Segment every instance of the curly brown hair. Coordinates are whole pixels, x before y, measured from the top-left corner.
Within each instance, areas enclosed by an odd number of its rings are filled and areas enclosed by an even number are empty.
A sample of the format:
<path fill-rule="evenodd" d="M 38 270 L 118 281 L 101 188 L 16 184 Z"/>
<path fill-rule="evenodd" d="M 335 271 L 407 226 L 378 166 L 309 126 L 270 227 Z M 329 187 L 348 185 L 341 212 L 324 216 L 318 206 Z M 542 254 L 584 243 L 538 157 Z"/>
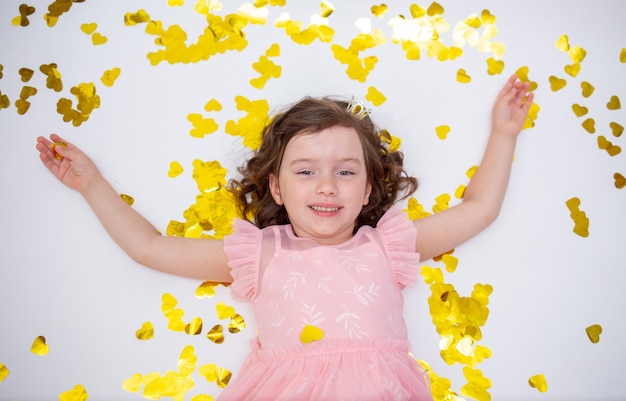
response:
<path fill-rule="evenodd" d="M 236 199 L 242 216 L 259 228 L 291 223 L 284 207 L 275 203 L 270 191 L 269 178 L 271 174 L 278 175 L 284 152 L 288 142 L 296 135 L 305 134 L 313 134 L 334 126 L 340 126 L 352 128 L 357 132 L 363 147 L 368 180 L 372 187 L 368 204 L 363 207 L 355 223 L 355 230 L 364 225 L 375 227 L 381 217 L 397 200 L 406 198 L 418 188 L 417 179 L 408 175 L 403 168 L 403 154 L 399 151 L 389 151 L 385 137 L 386 131 L 380 131 L 368 115 L 362 118 L 347 110 L 349 102 L 328 97 L 320 98 L 305 97 L 284 111 L 276 115 L 262 131 L 262 145 L 247 162 L 239 168 L 241 180 L 230 180 L 229 187 Z"/>

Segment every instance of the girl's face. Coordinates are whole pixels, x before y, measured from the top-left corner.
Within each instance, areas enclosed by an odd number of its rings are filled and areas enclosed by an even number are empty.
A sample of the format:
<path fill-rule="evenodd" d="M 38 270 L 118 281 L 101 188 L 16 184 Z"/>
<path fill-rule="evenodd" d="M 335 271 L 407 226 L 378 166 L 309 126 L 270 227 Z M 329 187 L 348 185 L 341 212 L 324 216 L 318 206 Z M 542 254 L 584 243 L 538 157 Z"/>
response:
<path fill-rule="evenodd" d="M 293 137 L 286 146 L 280 167 L 278 177 L 270 174 L 270 190 L 276 203 L 285 207 L 295 234 L 302 238 L 310 238 L 321 244 L 332 245 L 344 242 L 352 237 L 356 219 L 364 205 L 368 203 L 371 187 L 368 181 L 362 145 L 357 133 L 353 128 L 335 126 L 313 134 L 300 134 Z"/>

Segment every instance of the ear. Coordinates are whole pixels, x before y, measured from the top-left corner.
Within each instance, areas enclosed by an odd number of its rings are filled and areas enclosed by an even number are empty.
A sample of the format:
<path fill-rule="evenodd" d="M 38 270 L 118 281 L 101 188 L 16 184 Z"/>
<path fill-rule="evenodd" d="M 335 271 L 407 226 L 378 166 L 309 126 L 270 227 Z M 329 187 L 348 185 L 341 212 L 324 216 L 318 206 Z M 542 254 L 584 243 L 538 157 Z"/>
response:
<path fill-rule="evenodd" d="M 363 202 L 363 206 L 367 205 L 369 202 L 369 198 L 371 194 L 372 187 L 371 183 L 368 182 L 366 186 L 366 188 Z"/>
<path fill-rule="evenodd" d="M 274 200 L 277 205 L 283 205 L 283 202 L 280 193 L 278 178 L 275 174 L 274 175 L 273 173 L 269 175 L 269 188 L 272 196 Z"/>

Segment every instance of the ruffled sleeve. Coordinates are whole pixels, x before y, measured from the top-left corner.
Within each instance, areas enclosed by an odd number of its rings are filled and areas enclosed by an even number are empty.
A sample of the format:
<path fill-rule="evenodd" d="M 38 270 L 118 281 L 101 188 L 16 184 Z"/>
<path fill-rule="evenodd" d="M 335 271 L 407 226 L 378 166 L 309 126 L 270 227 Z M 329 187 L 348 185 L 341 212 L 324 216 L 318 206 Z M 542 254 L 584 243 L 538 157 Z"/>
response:
<path fill-rule="evenodd" d="M 420 259 L 419 254 L 415 250 L 417 234 L 416 230 L 412 222 L 404 212 L 402 212 L 398 206 L 393 206 L 382 216 L 377 225 L 376 230 L 382 241 L 390 261 L 392 273 L 397 284 L 402 288 L 415 285 L 419 278 L 419 263 Z"/>
<path fill-rule="evenodd" d="M 262 231 L 254 225 L 244 220 L 236 219 L 233 223 L 233 233 L 224 238 L 224 250 L 228 259 L 228 264 L 231 269 L 231 275 L 233 278 L 233 282 L 231 286 L 231 294 L 234 300 L 239 300 L 248 301 L 253 299 L 257 290 L 262 238 Z"/>

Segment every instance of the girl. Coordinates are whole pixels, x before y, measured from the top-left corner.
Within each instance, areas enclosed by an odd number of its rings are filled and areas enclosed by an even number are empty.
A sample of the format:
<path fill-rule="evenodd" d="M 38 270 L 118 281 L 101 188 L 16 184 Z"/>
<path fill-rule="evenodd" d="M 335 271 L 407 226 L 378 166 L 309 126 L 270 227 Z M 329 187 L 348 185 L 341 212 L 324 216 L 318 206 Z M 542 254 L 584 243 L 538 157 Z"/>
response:
<path fill-rule="evenodd" d="M 410 355 L 405 323 L 402 316 L 401 288 L 417 283 L 419 263 L 454 248 L 487 227 L 498 215 L 507 186 L 517 137 L 533 100 L 528 83 L 521 83 L 513 74 L 497 96 L 492 115 L 492 130 L 483 159 L 466 192 L 463 202 L 444 211 L 413 222 L 393 204 L 400 197 L 406 197 L 416 189 L 417 181 L 404 173 L 402 153 L 388 151 L 366 112 L 355 110 L 354 104 L 327 99 L 305 99 L 275 117 L 264 130 L 262 146 L 240 170 L 242 180 L 229 183 L 246 220 L 235 220 L 233 234 L 220 241 L 163 236 L 121 198 L 84 153 L 72 145 L 52 147 L 63 139 L 53 133 L 49 140 L 40 136 L 37 145 L 43 164 L 64 184 L 80 192 L 111 236 L 133 260 L 154 269 L 198 279 L 232 283 L 232 297 L 252 302 L 259 333 L 239 375 L 220 395 L 224 400 L 431 400 L 427 376 Z"/>

